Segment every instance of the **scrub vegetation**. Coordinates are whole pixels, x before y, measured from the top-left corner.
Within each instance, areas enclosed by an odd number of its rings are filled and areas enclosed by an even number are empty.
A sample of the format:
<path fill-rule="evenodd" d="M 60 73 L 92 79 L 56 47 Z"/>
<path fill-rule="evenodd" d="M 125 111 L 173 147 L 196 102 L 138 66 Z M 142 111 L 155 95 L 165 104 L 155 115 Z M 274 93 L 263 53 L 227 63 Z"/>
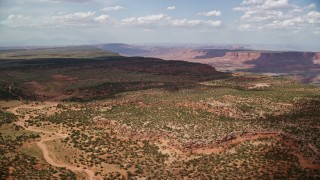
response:
<path fill-rule="evenodd" d="M 238 73 L 234 74 L 222 73 L 207 65 L 177 61 L 166 61 L 150 58 L 110 56 L 95 58 L 55 58 L 0 60 L 0 92 L 1 98 L 0 103 L 1 161 L 0 159 L 1 179 L 51 179 L 55 178 L 68 179 L 232 179 L 318 179 L 320 172 L 320 130 L 320 89 L 316 86 L 301 84 L 289 79 L 280 77 Z"/>

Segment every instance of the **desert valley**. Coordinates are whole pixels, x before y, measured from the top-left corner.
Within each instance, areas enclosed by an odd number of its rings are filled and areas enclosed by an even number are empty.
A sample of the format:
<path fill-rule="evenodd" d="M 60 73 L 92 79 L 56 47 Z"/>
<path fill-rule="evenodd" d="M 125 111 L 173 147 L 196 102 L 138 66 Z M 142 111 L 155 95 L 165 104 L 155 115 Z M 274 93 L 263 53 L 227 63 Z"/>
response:
<path fill-rule="evenodd" d="M 320 169 L 319 140 L 320 90 L 317 86 L 304 84 L 284 75 L 272 75 L 233 71 L 220 72 L 208 64 L 214 53 L 212 48 L 210 58 L 205 64 L 195 63 L 197 58 L 186 59 L 194 62 L 165 60 L 153 58 L 121 56 L 117 53 L 86 46 L 74 47 L 47 48 L 20 50 L 1 50 L 0 70 L 1 82 L 1 154 L 1 179 L 42 179 L 51 178 L 74 179 L 231 179 L 235 177 L 242 178 L 276 179 L 280 178 L 315 179 L 319 177 Z M 310 58 L 301 60 L 310 61 L 310 67 L 317 72 L 317 57 L 311 53 L 290 53 L 298 57 L 289 56 L 285 64 L 293 62 L 292 67 L 299 69 L 297 62 L 302 55 Z M 229 64 L 227 68 L 259 69 L 263 58 L 254 65 L 246 66 L 238 55 L 228 52 L 221 57 L 234 58 L 236 65 Z M 237 66 L 242 62 L 244 66 Z"/>
<path fill-rule="evenodd" d="M 240 180 L 244 179 L 273 180 L 283 179 L 298 180 L 320 180 L 320 0 L 210 0 L 206 1 L 182 0 L 0 0 L 0 180 L 213 180 Z"/>

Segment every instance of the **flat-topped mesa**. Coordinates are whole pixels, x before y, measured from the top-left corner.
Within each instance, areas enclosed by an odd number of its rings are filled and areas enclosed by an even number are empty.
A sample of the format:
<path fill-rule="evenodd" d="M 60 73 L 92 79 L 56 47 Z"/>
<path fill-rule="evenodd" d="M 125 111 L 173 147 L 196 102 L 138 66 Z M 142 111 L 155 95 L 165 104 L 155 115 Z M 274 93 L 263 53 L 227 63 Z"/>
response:
<path fill-rule="evenodd" d="M 271 68 L 277 68 L 282 67 L 289 68 L 300 68 L 298 69 L 309 67 L 313 67 L 315 63 L 314 62 L 314 58 L 316 54 L 312 52 L 262 52 L 259 58 L 253 60 L 249 62 L 248 63 L 257 65 L 256 66 L 256 67 Z"/>
<path fill-rule="evenodd" d="M 225 55 L 226 58 L 232 59 L 238 61 L 244 61 L 258 59 L 261 55 L 261 53 L 259 52 L 227 52 Z"/>
<path fill-rule="evenodd" d="M 261 57 L 265 58 L 280 59 L 301 59 L 301 60 L 305 59 L 309 59 L 314 57 L 315 55 L 315 53 L 311 52 L 262 52 L 261 55 Z"/>
<path fill-rule="evenodd" d="M 300 61 L 313 59 L 315 62 L 320 63 L 320 53 L 306 52 L 264 52 L 254 51 L 250 52 L 250 51 L 243 52 L 239 51 L 241 52 L 227 52 L 224 58 L 229 59 L 236 60 L 240 60 L 244 61 L 260 59 L 279 60 L 283 61 L 284 60 L 289 60 L 291 61 L 296 60 Z"/>

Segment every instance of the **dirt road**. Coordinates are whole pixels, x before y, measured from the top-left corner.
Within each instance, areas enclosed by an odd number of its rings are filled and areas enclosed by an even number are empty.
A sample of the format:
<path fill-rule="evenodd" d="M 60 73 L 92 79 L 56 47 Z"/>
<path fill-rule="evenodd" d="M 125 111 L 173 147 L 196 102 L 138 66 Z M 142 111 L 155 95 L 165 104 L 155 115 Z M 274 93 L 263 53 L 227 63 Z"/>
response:
<path fill-rule="evenodd" d="M 41 150 L 43 154 L 44 159 L 50 164 L 53 166 L 58 167 L 63 167 L 70 170 L 74 172 L 79 172 L 83 171 L 87 174 L 87 178 L 86 179 L 90 180 L 94 180 L 95 176 L 92 170 L 83 168 L 84 167 L 78 167 L 74 166 L 64 163 L 58 163 L 53 160 L 50 156 L 50 153 L 45 143 L 44 142 L 60 139 L 62 139 L 68 137 L 68 136 L 69 135 L 60 133 L 47 131 L 35 128 L 36 127 L 29 126 L 24 128 L 26 129 L 26 130 L 34 132 L 40 133 L 41 139 L 41 140 L 36 143 L 37 145 Z M 13 113 L 18 116 L 21 115 L 18 111 L 19 108 L 24 108 L 41 109 L 49 105 L 52 105 L 52 103 L 48 103 L 50 104 L 41 105 L 41 107 L 35 107 L 31 105 L 23 105 L 13 108 L 9 109 L 8 111 Z M 25 122 L 24 118 L 19 117 L 19 120 L 15 123 L 18 125 L 23 126 Z"/>

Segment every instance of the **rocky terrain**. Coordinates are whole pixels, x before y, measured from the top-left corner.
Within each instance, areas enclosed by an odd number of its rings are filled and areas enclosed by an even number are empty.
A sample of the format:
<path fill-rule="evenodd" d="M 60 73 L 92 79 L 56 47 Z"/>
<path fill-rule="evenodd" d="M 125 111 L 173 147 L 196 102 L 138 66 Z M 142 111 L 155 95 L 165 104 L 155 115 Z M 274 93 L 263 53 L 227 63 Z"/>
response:
<path fill-rule="evenodd" d="M 271 75 L 285 75 L 305 83 L 310 83 L 320 85 L 320 53 L 314 52 L 268 51 L 246 49 L 241 47 L 229 47 L 227 50 L 226 47 L 192 47 L 176 46 L 172 47 L 158 46 L 139 46 L 119 44 L 111 44 L 102 46 L 98 47 L 107 50 L 112 50 L 121 54 L 129 56 L 141 56 L 154 57 L 169 60 L 178 60 L 208 64 L 221 71 L 242 72 L 265 73 Z"/>
<path fill-rule="evenodd" d="M 320 88 L 313 85 L 306 85 L 284 77 L 247 73 L 227 73 L 218 71 L 210 65 L 183 61 L 168 61 L 154 58 L 132 57 L 121 56 L 116 53 L 94 49 L 83 51 L 83 46 L 80 50 L 73 48 L 59 54 L 56 49 L 37 49 L 35 54 L 28 50 L 4 51 L 5 56 L 10 58 L 0 60 L 0 154 L 0 179 L 150 179 L 232 179 L 236 177 L 240 179 L 318 179 L 320 172 L 320 133 Z M 240 60 L 251 57 L 247 52 L 236 50 L 229 52 L 208 51 L 194 57 L 199 59 L 213 56 L 216 58 L 229 56 Z M 292 54 L 292 57 L 300 57 L 301 61 L 307 57 L 313 58 L 313 54 Z M 258 57 L 275 60 L 282 54 L 272 54 Z M 41 58 L 36 58 L 37 54 L 41 54 Z M 22 54 L 28 54 L 25 59 Z"/>

